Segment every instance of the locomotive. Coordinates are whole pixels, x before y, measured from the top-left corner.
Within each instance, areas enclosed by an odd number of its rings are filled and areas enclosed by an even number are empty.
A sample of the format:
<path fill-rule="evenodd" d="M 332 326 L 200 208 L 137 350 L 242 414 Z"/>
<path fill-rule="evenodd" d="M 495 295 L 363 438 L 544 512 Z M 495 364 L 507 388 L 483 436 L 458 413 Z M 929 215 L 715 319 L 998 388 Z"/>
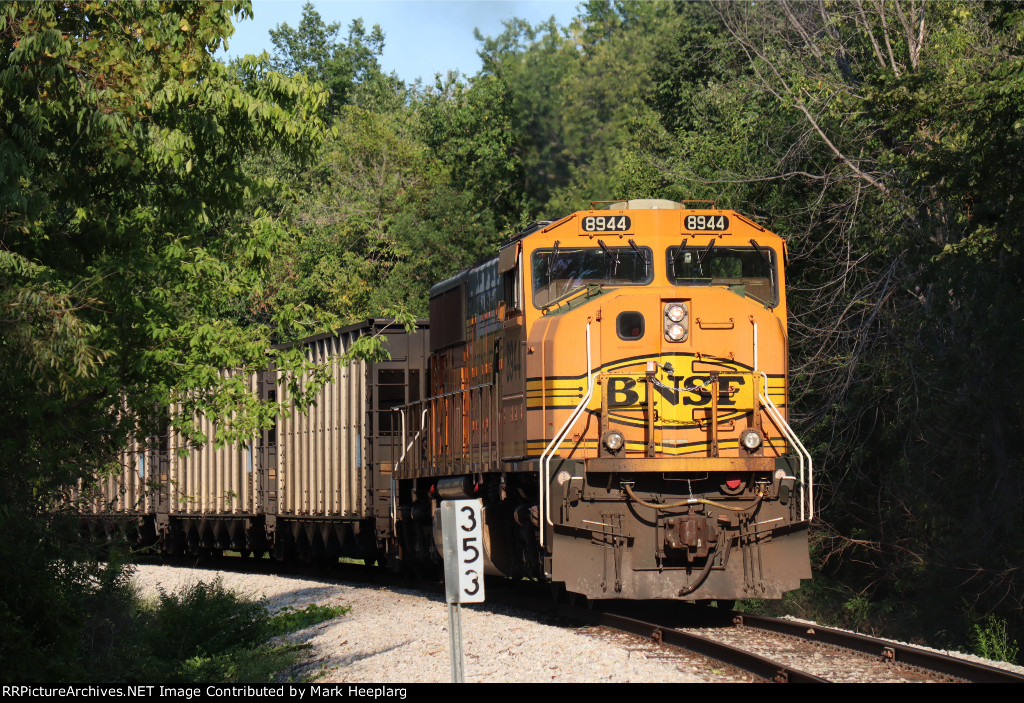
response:
<path fill-rule="evenodd" d="M 440 561 L 440 500 L 471 497 L 482 499 L 487 572 L 509 576 L 545 578 L 589 599 L 733 600 L 739 598 L 778 598 L 810 576 L 807 530 L 814 513 L 812 459 L 788 424 L 785 240 L 740 214 L 703 201 L 630 200 L 599 202 L 559 220 L 535 223 L 502 245 L 496 257 L 436 285 L 430 291 L 430 323 L 414 334 L 388 332 L 389 361 L 333 366 L 334 379 L 308 414 L 294 412 L 248 444 L 201 450 L 178 447 L 132 449 L 123 475 L 110 479 L 90 512 L 93 528 L 109 529 L 116 518 L 131 517 L 144 538 L 170 551 L 229 548 L 306 556 L 356 555 L 397 565 L 428 567 Z M 360 335 L 379 332 L 388 323 L 380 319 L 304 341 L 309 358 L 329 363 Z M 281 381 L 272 369 L 253 381 L 267 399 L 281 390 Z M 138 471 L 146 456 L 156 471 Z"/>

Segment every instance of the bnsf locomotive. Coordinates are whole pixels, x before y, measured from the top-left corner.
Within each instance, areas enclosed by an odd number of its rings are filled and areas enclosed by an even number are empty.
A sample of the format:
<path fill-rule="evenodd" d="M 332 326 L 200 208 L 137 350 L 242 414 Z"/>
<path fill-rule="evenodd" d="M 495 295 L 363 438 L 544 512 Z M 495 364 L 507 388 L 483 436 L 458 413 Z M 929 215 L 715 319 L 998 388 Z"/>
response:
<path fill-rule="evenodd" d="M 488 571 L 513 576 L 545 577 L 589 598 L 728 600 L 747 597 L 778 598 L 810 576 L 806 529 L 814 511 L 811 459 L 787 423 L 787 326 L 784 278 L 785 244 L 780 237 L 740 215 L 702 202 L 616 201 L 528 228 L 501 247 L 497 257 L 431 288 L 429 332 L 387 334 L 391 360 L 333 365 L 334 379 L 308 414 L 293 412 L 247 445 L 190 448 L 174 437 L 127 452 L 124 474 L 108 479 L 89 511 L 91 528 L 109 530 L 129 519 L 142 537 L 170 551 L 224 549 L 308 557 L 349 555 L 425 567 L 439 562 L 441 499 L 482 498 Z M 311 359 L 329 364 L 359 336 L 380 331 L 386 321 L 371 321 L 303 342 Z M 251 384 L 268 399 L 284 387 L 270 369 Z"/>

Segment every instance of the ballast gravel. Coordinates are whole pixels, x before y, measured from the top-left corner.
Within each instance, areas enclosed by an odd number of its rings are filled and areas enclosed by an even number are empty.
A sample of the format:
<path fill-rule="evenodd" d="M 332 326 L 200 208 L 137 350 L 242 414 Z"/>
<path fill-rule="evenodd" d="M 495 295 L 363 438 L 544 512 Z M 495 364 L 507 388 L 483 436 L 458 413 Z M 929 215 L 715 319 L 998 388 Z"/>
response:
<path fill-rule="evenodd" d="M 246 574 L 162 565 L 138 565 L 134 580 L 144 595 L 171 592 L 198 581 L 209 582 L 219 578 L 226 588 L 265 600 L 272 612 L 287 607 L 299 609 L 311 604 L 351 607 L 351 612 L 287 637 L 310 645 L 304 663 L 291 676 L 315 678 L 316 682 L 447 683 L 451 681 L 447 605 L 441 596 L 418 591 L 318 581 L 279 575 Z M 591 637 L 585 628 L 562 627 L 541 622 L 529 614 L 486 604 L 461 607 L 466 682 L 698 682 L 723 681 L 720 675 L 690 670 L 680 659 L 666 658 L 656 647 L 634 637 Z"/>
<path fill-rule="evenodd" d="M 253 574 L 163 565 L 137 565 L 134 581 L 144 595 L 175 591 L 193 583 L 220 580 L 226 588 L 264 601 L 272 612 L 288 607 L 301 609 L 310 604 L 350 607 L 349 613 L 287 636 L 290 640 L 308 645 L 303 662 L 287 676 L 293 679 L 304 678 L 323 683 L 447 683 L 451 681 L 447 605 L 441 595 L 417 590 L 319 580 L 276 574 Z M 537 615 L 486 602 L 461 608 L 466 682 L 510 682 L 615 683 L 664 682 L 742 682 L 751 678 L 726 668 L 719 669 L 704 659 L 684 653 L 675 654 L 644 639 L 597 628 L 555 625 L 538 619 Z M 1024 673 L 1024 667 L 948 652 L 961 657 Z M 815 672 L 831 678 L 836 672 Z M 897 675 L 888 681 L 903 680 Z"/>

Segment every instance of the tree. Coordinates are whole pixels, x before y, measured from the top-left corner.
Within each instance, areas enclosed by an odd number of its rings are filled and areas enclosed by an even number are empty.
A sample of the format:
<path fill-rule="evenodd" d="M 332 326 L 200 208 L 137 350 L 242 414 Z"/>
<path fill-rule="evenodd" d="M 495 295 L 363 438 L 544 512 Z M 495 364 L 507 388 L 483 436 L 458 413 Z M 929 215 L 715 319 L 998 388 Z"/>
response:
<path fill-rule="evenodd" d="M 1024 422 L 1024 408 L 1016 395 L 987 392 L 1002 374 L 1024 362 L 1012 337 L 1020 333 L 1020 246 L 1015 155 L 1021 151 L 1019 7 L 1015 5 L 931 4 L 919 2 L 721 3 L 697 23 L 683 21 L 661 47 L 653 101 L 661 120 L 634 143 L 649 177 L 654 174 L 674 194 L 684 183 L 737 208 L 766 216 L 773 228 L 789 236 L 793 418 L 813 442 L 822 491 L 826 566 L 854 592 L 901 605 L 918 628 L 933 625 L 925 614 L 967 609 L 983 615 L 995 610 L 1018 620 L 1024 587 L 1015 570 L 1024 546 L 1015 526 L 1020 517 L 1022 453 L 1007 428 Z M 707 67 L 690 59 L 694 56 L 711 58 Z"/>
<path fill-rule="evenodd" d="M 439 80 L 433 88 L 420 97 L 416 105 L 418 134 L 433 156 L 442 164 L 452 189 L 471 195 L 474 210 L 492 215 L 497 227 L 507 231 L 521 224 L 526 206 L 523 182 L 529 178 L 523 159 L 523 134 L 519 122 L 522 110 L 504 79 L 482 74 L 468 84 L 454 76 Z"/>
<path fill-rule="evenodd" d="M 408 313 L 424 317 L 429 287 L 492 252 L 497 233 L 489 210 L 478 208 L 471 191 L 459 192 L 451 187 L 452 176 L 420 140 L 416 114 L 411 110 L 383 113 L 350 105 L 341 109 L 331 135 L 318 156 L 317 164 L 293 180 L 294 202 L 284 206 L 293 211 L 298 235 L 273 267 L 274 299 L 268 303 L 271 308 L 291 301 L 327 311 L 346 321 Z"/>
<path fill-rule="evenodd" d="M 264 212 L 245 211 L 247 198 L 274 185 L 253 177 L 241 166 L 249 153 L 275 149 L 292 158 L 305 158 L 323 138 L 326 95 L 302 76 L 286 78 L 249 57 L 230 70 L 212 57 L 232 31 L 232 18 L 250 15 L 249 3 L 6 3 L 0 11 L 0 297 L 0 390 L 9 400 L 0 411 L 0 481 L 5 486 L 0 512 L 5 570 L 0 579 L 0 656 L 5 680 L 73 675 L 83 665 L 76 632 L 95 573 L 60 514 L 76 484 L 117 465 L 118 452 L 129 436 L 144 438 L 159 425 L 173 402 L 184 402 L 184 411 L 172 420 L 187 433 L 194 410 L 220 418 L 236 412 L 235 432 L 244 435 L 274 412 L 246 394 L 242 381 L 220 379 L 219 369 L 249 370 L 267 364 L 270 325 L 245 326 L 238 319 L 252 292 L 263 285 L 262 272 L 285 237 L 285 224 Z M 273 326 L 295 329 L 307 311 L 299 307 L 274 311 Z M 288 368 L 301 364 L 294 353 L 278 360 Z"/>
<path fill-rule="evenodd" d="M 378 24 L 374 25 L 371 31 L 367 32 L 361 19 L 354 19 L 350 24 L 346 42 L 337 41 L 341 23 L 325 24 L 311 2 L 303 4 L 302 18 L 297 28 L 292 28 L 285 22 L 269 32 L 275 51 L 271 64 L 272 68 L 286 74 L 303 73 L 312 81 L 320 81 L 330 93 L 329 106 L 330 113 L 337 113 L 342 106 L 350 102 L 355 86 L 380 78 L 381 72 L 376 57 L 381 55 L 384 45 L 384 35 Z"/>

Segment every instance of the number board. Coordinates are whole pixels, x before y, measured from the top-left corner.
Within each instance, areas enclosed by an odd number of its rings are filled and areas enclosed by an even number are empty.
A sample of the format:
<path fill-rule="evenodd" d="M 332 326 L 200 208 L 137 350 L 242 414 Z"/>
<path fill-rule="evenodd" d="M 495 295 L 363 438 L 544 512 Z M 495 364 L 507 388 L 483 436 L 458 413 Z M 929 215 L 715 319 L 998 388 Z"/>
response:
<path fill-rule="evenodd" d="M 442 542 L 447 603 L 473 603 L 484 602 L 484 566 L 482 528 L 482 505 L 479 499 L 466 500 L 447 500 L 441 502 L 442 520 Z"/>
<path fill-rule="evenodd" d="M 581 226 L 583 231 L 589 233 L 602 233 L 609 232 L 616 233 L 629 231 L 632 227 L 631 219 L 627 216 L 587 216 L 582 218 Z"/>
<path fill-rule="evenodd" d="M 688 231 L 726 231 L 729 227 L 729 217 L 722 215 L 689 215 L 684 217 L 684 229 Z"/>

